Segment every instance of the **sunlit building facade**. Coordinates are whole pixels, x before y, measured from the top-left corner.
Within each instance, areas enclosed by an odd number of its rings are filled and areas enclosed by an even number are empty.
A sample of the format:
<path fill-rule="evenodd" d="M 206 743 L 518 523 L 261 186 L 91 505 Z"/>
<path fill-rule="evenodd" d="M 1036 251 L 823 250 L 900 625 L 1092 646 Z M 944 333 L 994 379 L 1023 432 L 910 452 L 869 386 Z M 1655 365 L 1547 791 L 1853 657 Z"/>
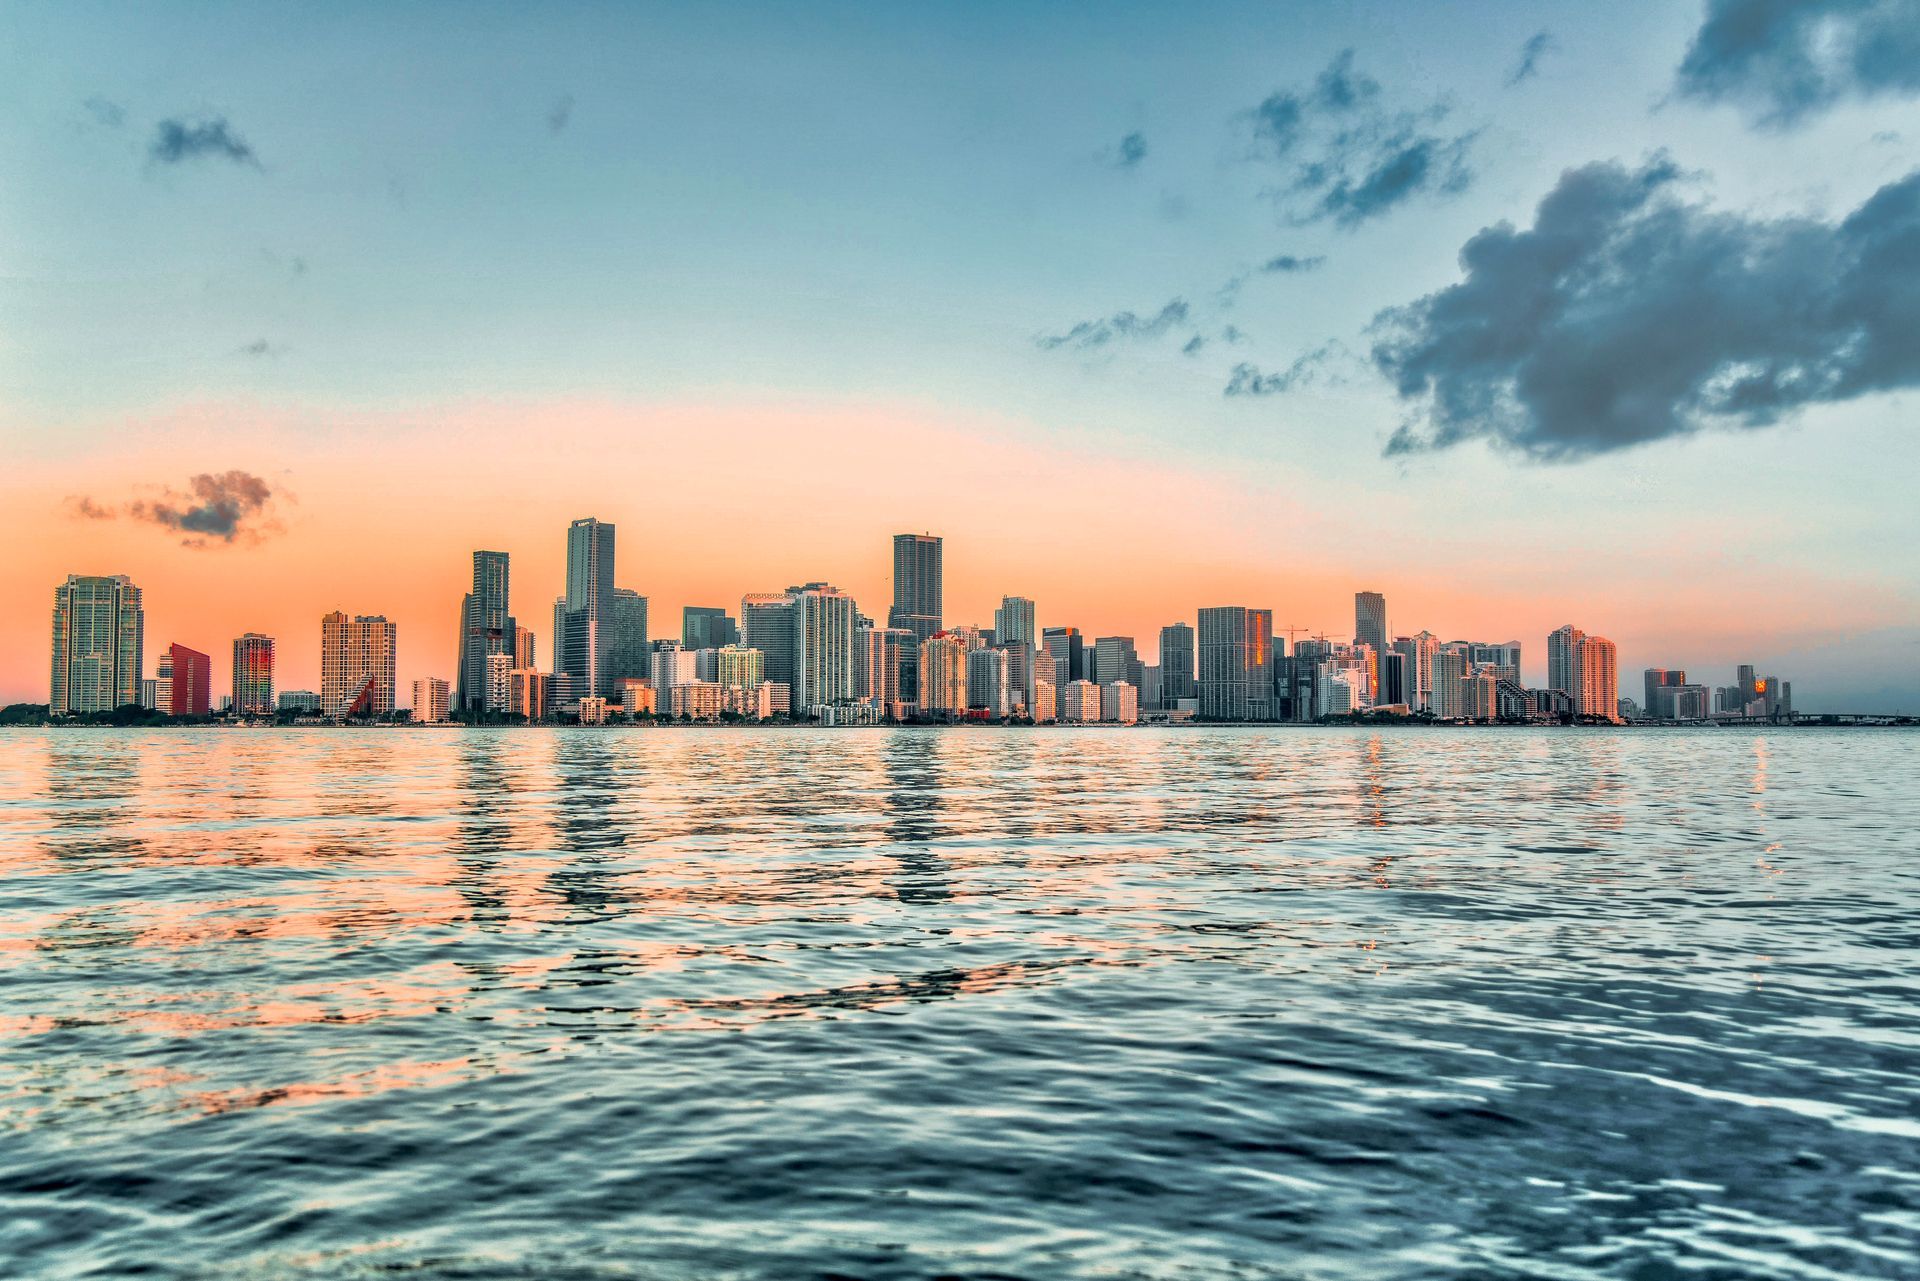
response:
<path fill-rule="evenodd" d="M 144 615 L 141 590 L 125 576 L 71 576 L 55 590 L 52 626 L 50 712 L 56 716 L 112 711 L 120 706 L 139 704 L 144 660 Z"/>
<path fill-rule="evenodd" d="M 1199 716 L 1214 720 L 1266 720 L 1272 717 L 1272 611 L 1242 607 L 1210 607 L 1199 610 L 1197 636 Z"/>
<path fill-rule="evenodd" d="M 233 708 L 241 716 L 272 714 L 275 704 L 274 686 L 275 644 L 271 637 L 249 632 L 233 640 L 231 681 Z"/>
<path fill-rule="evenodd" d="M 338 610 L 323 616 L 321 646 L 321 693 L 323 714 L 333 720 L 385 716 L 395 710 L 395 669 L 396 627 L 383 616 L 352 616 Z"/>

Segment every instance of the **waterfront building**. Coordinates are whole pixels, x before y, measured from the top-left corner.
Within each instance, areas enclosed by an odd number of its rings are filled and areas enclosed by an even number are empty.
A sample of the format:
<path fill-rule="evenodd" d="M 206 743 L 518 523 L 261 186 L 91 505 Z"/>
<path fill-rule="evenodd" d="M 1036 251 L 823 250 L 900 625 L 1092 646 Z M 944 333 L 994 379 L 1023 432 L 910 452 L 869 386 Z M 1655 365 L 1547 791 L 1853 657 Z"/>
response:
<path fill-rule="evenodd" d="M 1408 659 L 1406 654 L 1398 650 L 1389 650 L 1379 655 L 1379 675 L 1376 703 L 1383 706 L 1402 706 L 1411 708 L 1407 677 Z"/>
<path fill-rule="evenodd" d="M 165 715 L 172 714 L 173 681 L 172 676 L 172 655 L 170 649 L 162 649 L 156 661 L 155 691 L 151 709 Z"/>
<path fill-rule="evenodd" d="M 233 640 L 231 682 L 233 707 L 243 716 L 270 714 L 274 708 L 274 676 L 275 648 L 273 639 L 261 634 L 249 632 Z"/>
<path fill-rule="evenodd" d="M 515 669 L 509 673 L 509 690 L 508 713 L 530 722 L 545 721 L 551 710 L 551 686 L 557 679 L 535 669 Z"/>
<path fill-rule="evenodd" d="M 139 706 L 144 710 L 155 711 L 159 710 L 160 705 L 159 682 L 157 678 L 143 678 L 140 683 L 141 687 Z"/>
<path fill-rule="evenodd" d="M 1674 719 L 1672 709 L 1672 696 L 1666 691 L 1687 684 L 1685 670 L 1650 668 L 1643 669 L 1644 697 L 1643 709 L 1648 716 L 1654 719 Z"/>
<path fill-rule="evenodd" d="M 1104 685 L 1119 681 L 1131 681 L 1137 674 L 1134 670 L 1138 660 L 1133 638 L 1128 636 L 1098 637 L 1095 642 L 1093 679 L 1098 684 Z"/>
<path fill-rule="evenodd" d="M 631 589 L 615 588 L 611 597 L 611 617 L 612 637 L 609 661 L 609 693 L 623 679 L 647 678 L 650 667 L 648 598 Z"/>
<path fill-rule="evenodd" d="M 744 645 L 762 651 L 766 679 L 789 686 L 793 679 L 794 606 L 790 593 L 750 593 L 741 599 L 740 628 Z"/>
<path fill-rule="evenodd" d="M 1469 662 L 1475 673 L 1484 669 L 1493 669 L 1498 678 L 1519 681 L 1521 677 L 1521 644 L 1517 641 L 1499 643 L 1473 642 L 1458 642 L 1466 647 Z"/>
<path fill-rule="evenodd" d="M 1202 608 L 1198 616 L 1197 642 L 1199 715 L 1210 720 L 1268 720 L 1272 714 L 1272 619 L 1271 610 L 1229 606 Z"/>
<path fill-rule="evenodd" d="M 917 666 L 919 677 L 917 707 L 922 712 L 940 715 L 960 715 L 968 708 L 968 655 L 970 647 L 965 638 L 942 630 L 919 645 Z"/>
<path fill-rule="evenodd" d="M 967 652 L 967 676 L 968 684 L 967 707 L 971 710 L 984 710 L 990 719 L 1005 719 L 1010 713 L 1010 681 L 1008 656 L 1005 650 L 994 648 L 977 648 Z"/>
<path fill-rule="evenodd" d="M 211 656 L 174 642 L 161 654 L 159 674 L 164 687 L 160 692 L 161 709 L 172 715 L 203 718 L 210 714 L 212 704 L 210 686 Z"/>
<path fill-rule="evenodd" d="M 1041 638 L 1036 626 L 1036 607 L 1033 599 L 1017 596 L 1005 596 L 994 616 L 995 645 L 1006 647 L 1021 643 L 1037 644 Z"/>
<path fill-rule="evenodd" d="M 513 662 L 512 666 L 516 668 L 533 668 L 537 666 L 535 633 L 530 629 L 516 625 L 514 632 L 514 642 L 512 650 Z"/>
<path fill-rule="evenodd" d="M 1499 700 L 1499 687 L 1506 678 L 1501 674 L 1504 668 L 1498 664 L 1475 668 L 1461 683 L 1461 715 L 1465 720 L 1477 722 L 1492 722 L 1500 719 Z"/>
<path fill-rule="evenodd" d="M 144 667 L 144 615 L 141 590 L 125 575 L 103 576 L 71 575 L 55 589 L 52 622 L 50 714 L 56 716 L 112 711 L 119 707 L 138 703 Z"/>
<path fill-rule="evenodd" d="M 588 695 L 581 698 L 576 706 L 580 725 L 602 725 L 606 723 L 609 713 L 609 703 L 607 699 L 596 695 Z"/>
<path fill-rule="evenodd" d="M 1058 716 L 1058 696 L 1053 678 L 1054 666 L 1049 657 L 1036 651 L 1036 658 L 1048 661 L 1037 661 L 1034 672 L 1034 694 L 1026 710 L 1029 718 L 1036 724 L 1054 723 Z"/>
<path fill-rule="evenodd" d="M 276 700 L 276 709 L 279 713 L 303 716 L 319 715 L 322 705 L 321 697 L 317 692 L 304 690 L 281 691 Z"/>
<path fill-rule="evenodd" d="M 793 604 L 792 687 L 795 703 L 804 709 L 849 703 L 856 699 L 854 637 L 857 608 L 852 596 L 826 583 L 815 582 L 789 590 Z"/>
<path fill-rule="evenodd" d="M 449 720 L 450 683 L 441 678 L 416 678 L 412 683 L 412 720 L 416 723 L 439 723 Z M 490 667 L 497 662 L 507 662 L 511 657 L 503 652 L 487 655 Z"/>
<path fill-rule="evenodd" d="M 714 651 L 714 681 L 726 689 L 749 690 L 765 681 L 764 656 L 759 650 L 730 643 Z"/>
<path fill-rule="evenodd" d="M 1063 686 L 1059 698 L 1059 722 L 1065 724 L 1097 723 L 1101 718 L 1102 705 L 1100 687 L 1092 681 L 1077 678 Z"/>
<path fill-rule="evenodd" d="M 628 716 L 650 715 L 656 711 L 657 703 L 655 692 L 650 680 L 637 678 L 623 678 L 615 683 L 619 706 Z"/>
<path fill-rule="evenodd" d="M 1115 681 L 1100 685 L 1100 721 L 1131 725 L 1137 722 L 1139 707 L 1136 687 L 1127 681 Z"/>
<path fill-rule="evenodd" d="M 1374 591 L 1361 591 L 1355 593 L 1355 644 L 1369 646 L 1374 654 L 1378 655 L 1387 651 L 1389 638 L 1385 595 Z"/>
<path fill-rule="evenodd" d="M 573 520 L 568 529 L 564 606 L 557 621 L 555 671 L 572 676 L 574 698 L 590 695 L 605 696 L 612 688 L 615 639 L 615 525 L 592 518 Z M 642 604 L 641 629 L 644 652 L 644 608 Z M 630 601 L 626 617 L 632 621 Z M 630 650 L 623 655 L 631 660 Z"/>
<path fill-rule="evenodd" d="M 1197 698 L 1195 652 L 1195 633 L 1193 627 L 1184 623 L 1176 623 L 1160 628 L 1159 640 L 1160 693 L 1153 706 L 1172 706 L 1181 700 Z"/>
<path fill-rule="evenodd" d="M 1347 715 L 1359 710 L 1363 704 L 1363 692 L 1360 687 L 1365 677 L 1356 669 L 1340 666 L 1332 660 L 1322 660 L 1319 666 L 1319 678 L 1316 684 L 1316 703 L 1320 716 Z"/>
<path fill-rule="evenodd" d="M 1576 692 L 1580 715 L 1610 720 L 1618 720 L 1617 651 L 1612 641 L 1596 636 L 1585 636 L 1578 646 L 1579 685 Z"/>
<path fill-rule="evenodd" d="M 1050 677 L 1054 666 L 1051 657 L 1044 654 L 1030 641 L 1001 642 L 996 647 L 1007 655 L 1010 710 L 1031 716 L 1036 699 L 1036 679 L 1043 664 Z"/>
<path fill-rule="evenodd" d="M 512 654 L 517 626 L 510 609 L 510 558 L 507 552 L 479 550 L 472 553 L 471 589 L 462 599 L 460 636 L 455 677 L 455 703 L 463 709 L 480 709 L 485 703 L 488 657 L 497 654 Z"/>
<path fill-rule="evenodd" d="M 716 683 L 696 680 L 674 686 L 668 693 L 668 712 L 673 718 L 701 721 L 717 721 L 725 707 L 724 689 Z"/>
<path fill-rule="evenodd" d="M 510 673 L 516 669 L 513 655 L 503 652 L 486 655 L 486 674 L 481 709 L 489 713 L 503 713 L 507 711 L 510 703 L 511 684 Z"/>
<path fill-rule="evenodd" d="M 791 714 L 791 703 L 790 686 L 779 682 L 767 681 L 755 688 L 759 719 L 769 719 L 775 716 L 786 716 Z"/>
<path fill-rule="evenodd" d="M 1405 657 L 1405 700 L 1414 711 L 1432 711 L 1433 662 L 1439 647 L 1438 638 L 1429 631 L 1424 630 L 1415 636 L 1396 638 L 1391 648 Z"/>
<path fill-rule="evenodd" d="M 912 644 L 904 648 L 900 698 L 906 702 L 919 702 L 917 666 L 920 645 L 944 627 L 943 539 L 934 535 L 905 533 L 893 536 L 893 596 L 887 619 L 888 627 L 906 629 L 913 637 Z"/>
<path fill-rule="evenodd" d="M 908 651 L 916 645 L 911 632 L 903 628 L 868 626 L 855 629 L 856 698 L 869 702 L 892 715 L 899 715 L 907 702 L 902 693 L 902 672 L 909 664 Z"/>
<path fill-rule="evenodd" d="M 662 640 L 654 644 L 651 656 L 651 682 L 661 706 L 671 708 L 672 690 L 680 685 L 693 683 L 699 680 L 697 654 L 693 651 L 687 650 L 676 641 Z"/>
<path fill-rule="evenodd" d="M 1434 717 L 1445 720 L 1458 720 L 1467 717 L 1465 684 L 1472 668 L 1464 645 L 1450 643 L 1437 647 L 1433 657 L 1432 680 L 1429 705 Z"/>
<path fill-rule="evenodd" d="M 1569 624 L 1554 631 L 1547 637 L 1547 688 L 1564 690 L 1573 700 L 1577 710 L 1581 704 L 1578 692 L 1581 674 L 1581 666 L 1578 652 L 1585 633 Z"/>
<path fill-rule="evenodd" d="M 395 710 L 395 673 L 396 627 L 383 616 L 349 616 L 338 610 L 322 616 L 321 689 L 323 715 L 335 720 L 385 716 Z"/>
<path fill-rule="evenodd" d="M 718 649 L 738 644 L 741 638 L 737 621 L 721 607 L 684 606 L 681 641 L 689 649 Z"/>

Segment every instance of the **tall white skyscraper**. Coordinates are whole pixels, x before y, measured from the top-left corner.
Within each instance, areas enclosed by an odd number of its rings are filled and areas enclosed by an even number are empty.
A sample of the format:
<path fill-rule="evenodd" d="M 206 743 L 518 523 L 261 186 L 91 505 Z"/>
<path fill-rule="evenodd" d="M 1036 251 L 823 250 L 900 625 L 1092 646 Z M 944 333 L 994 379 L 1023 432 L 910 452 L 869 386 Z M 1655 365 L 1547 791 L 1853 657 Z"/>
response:
<path fill-rule="evenodd" d="M 850 703 L 857 698 L 855 672 L 855 628 L 858 611 L 853 597 L 825 583 L 811 583 L 793 590 L 792 699 L 797 713 L 819 706 L 835 706 Z"/>
<path fill-rule="evenodd" d="M 124 574 L 109 577 L 71 575 L 55 592 L 52 625 L 50 708 L 52 716 L 106 711 L 140 702 L 144 655 L 144 616 L 141 591 Z"/>

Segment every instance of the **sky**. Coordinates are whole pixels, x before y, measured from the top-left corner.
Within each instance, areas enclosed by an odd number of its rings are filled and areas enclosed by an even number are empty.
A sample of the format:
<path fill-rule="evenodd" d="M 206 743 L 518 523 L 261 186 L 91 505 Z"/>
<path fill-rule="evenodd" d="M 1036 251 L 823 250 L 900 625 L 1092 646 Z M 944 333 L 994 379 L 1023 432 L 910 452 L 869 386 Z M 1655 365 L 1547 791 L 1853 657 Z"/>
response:
<path fill-rule="evenodd" d="M 456 613 L 477 547 L 511 552 L 513 605 L 546 657 L 569 520 L 593 515 L 618 525 L 617 581 L 650 597 L 653 635 L 677 635 L 680 610 L 823 578 L 885 617 L 892 532 L 945 536 L 948 622 L 988 624 L 1002 594 L 1033 596 L 1041 623 L 1136 637 L 1150 659 L 1161 627 L 1215 603 L 1272 607 L 1277 632 L 1351 638 L 1355 590 L 1384 591 L 1393 633 L 1524 643 L 1528 679 L 1544 680 L 1545 634 L 1566 622 L 1617 641 L 1625 694 L 1652 665 L 1721 685 L 1743 661 L 1793 681 L 1801 710 L 1920 711 L 1920 395 L 1920 0 L 1393 4 L 96 5 L 67 0 L 0 5 L 0 700 L 45 701 L 51 590 L 70 573 L 128 573 L 145 593 L 148 659 L 173 640 L 215 655 L 217 693 L 234 635 L 275 635 L 281 688 L 316 688 L 320 615 L 335 608 L 397 621 L 400 681 L 452 674 Z"/>

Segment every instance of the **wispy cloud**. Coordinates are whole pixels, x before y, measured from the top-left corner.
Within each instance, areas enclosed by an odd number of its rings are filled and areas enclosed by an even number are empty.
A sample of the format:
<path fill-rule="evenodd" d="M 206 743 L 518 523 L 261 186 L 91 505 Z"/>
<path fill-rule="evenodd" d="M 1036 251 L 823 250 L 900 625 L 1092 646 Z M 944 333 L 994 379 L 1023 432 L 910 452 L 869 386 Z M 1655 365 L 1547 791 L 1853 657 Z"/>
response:
<path fill-rule="evenodd" d="M 1447 128 L 1450 105 L 1440 99 L 1415 108 L 1392 107 L 1380 82 L 1355 69 L 1353 49 L 1338 54 L 1308 87 L 1274 92 L 1249 112 L 1255 159 L 1281 166 L 1285 181 L 1274 193 L 1284 216 L 1296 225 L 1328 220 L 1343 228 L 1353 228 L 1421 196 L 1440 197 L 1464 191 L 1474 179 L 1468 156 L 1477 132 Z"/>
<path fill-rule="evenodd" d="M 1132 168 L 1138 166 L 1146 157 L 1148 150 L 1144 135 L 1137 131 L 1128 134 L 1120 140 L 1112 163 L 1119 168 Z"/>
<path fill-rule="evenodd" d="M 271 505 L 276 495 L 266 481 L 240 469 L 217 474 L 203 473 L 190 479 L 185 493 L 168 489 L 157 497 L 134 499 L 116 508 L 100 504 L 87 496 L 69 497 L 68 510 L 77 519 L 110 520 L 123 516 L 186 535 L 181 545 L 199 550 L 217 542 L 228 545 L 241 540 L 256 542 L 280 528 L 271 518 Z"/>
<path fill-rule="evenodd" d="M 83 108 L 94 123 L 109 128 L 119 128 L 126 122 L 126 109 L 120 104 L 101 96 L 96 95 L 87 99 L 83 104 Z"/>
<path fill-rule="evenodd" d="M 1322 266 L 1326 261 L 1324 256 L 1301 256 L 1286 254 L 1271 258 L 1261 266 L 1261 271 L 1268 273 L 1297 274 L 1315 270 Z"/>
<path fill-rule="evenodd" d="M 1511 89 L 1538 74 L 1539 65 L 1543 57 L 1558 50 L 1558 44 L 1551 32 L 1543 29 L 1528 38 L 1522 45 L 1519 58 L 1513 70 L 1505 80 L 1505 85 Z"/>
<path fill-rule="evenodd" d="M 272 343 L 264 338 L 260 338 L 244 345 L 238 350 L 238 354 L 251 357 L 263 357 L 281 355 L 287 349 L 281 345 Z"/>
<path fill-rule="evenodd" d="M 1660 156 L 1636 169 L 1605 162 L 1567 171 L 1540 204 L 1530 229 L 1501 223 L 1478 232 L 1460 251 L 1465 277 L 1456 284 L 1375 317 L 1372 359 L 1415 413 L 1391 438 L 1390 455 L 1439 450 L 1477 439 L 1541 460 L 1574 460 L 1714 427 L 1761 428 L 1804 408 L 1920 384 L 1920 170 L 1882 188 L 1836 224 L 1809 218 L 1762 219 L 1708 209 L 1679 197 L 1680 170 Z"/>
<path fill-rule="evenodd" d="M 1175 298 L 1151 316 L 1142 316 L 1131 311 L 1121 311 L 1109 317 L 1080 322 L 1064 333 L 1036 337 L 1035 344 L 1043 350 L 1065 348 L 1085 350 L 1101 347 L 1117 341 L 1157 338 L 1187 320 L 1190 309 L 1185 299 Z"/>
<path fill-rule="evenodd" d="M 174 165 L 202 158 L 222 159 L 257 168 L 262 167 L 253 148 L 232 129 L 223 116 L 192 122 L 176 118 L 161 120 L 148 152 L 155 163 Z"/>
<path fill-rule="evenodd" d="M 569 94 L 558 99 L 549 109 L 546 115 L 546 122 L 549 132 L 556 135 L 564 131 L 569 125 L 575 104 L 574 98 Z"/>
<path fill-rule="evenodd" d="M 1268 373 L 1255 364 L 1245 361 L 1234 367 L 1222 394 L 1231 397 L 1257 397 L 1284 394 L 1298 387 L 1322 381 L 1344 382 L 1345 378 L 1327 372 L 1335 359 L 1346 358 L 1350 363 L 1352 354 L 1346 345 L 1336 340 L 1329 340 L 1295 359 L 1285 370 Z"/>
<path fill-rule="evenodd" d="M 1920 0 L 1708 0 L 1705 18 L 1677 71 L 1676 88 L 1680 96 L 1739 106 L 1757 126 L 1770 129 L 1787 129 L 1844 100 L 1920 95 Z"/>

